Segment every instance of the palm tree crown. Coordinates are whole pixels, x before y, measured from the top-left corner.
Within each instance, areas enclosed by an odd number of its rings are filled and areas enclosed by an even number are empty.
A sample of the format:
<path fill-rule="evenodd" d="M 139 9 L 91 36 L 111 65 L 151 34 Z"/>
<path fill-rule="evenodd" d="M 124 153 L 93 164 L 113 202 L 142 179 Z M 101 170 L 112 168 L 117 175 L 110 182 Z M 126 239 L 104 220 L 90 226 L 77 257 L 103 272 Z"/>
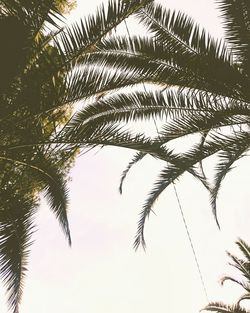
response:
<path fill-rule="evenodd" d="M 144 234 L 144 225 L 158 196 L 171 184 L 186 172 L 198 179 L 210 193 L 212 209 L 217 222 L 216 207 L 216 200 L 222 181 L 235 162 L 248 152 L 250 140 L 249 123 L 250 105 L 250 93 L 249 89 L 250 77 L 249 57 L 250 37 L 250 1 L 219 0 L 219 4 L 225 35 L 225 41 L 212 38 L 205 30 L 200 27 L 188 16 L 182 13 L 165 9 L 160 4 L 152 3 L 136 13 L 136 17 L 147 30 L 147 36 L 131 36 L 127 37 L 115 35 L 104 39 L 95 45 L 94 51 L 77 60 L 78 64 L 83 67 L 92 65 L 93 70 L 90 76 L 83 77 L 79 72 L 75 85 L 81 80 L 99 93 L 99 98 L 81 111 L 68 126 L 68 134 L 81 140 L 84 133 L 99 133 L 100 144 L 118 145 L 137 149 L 137 153 L 122 176 L 122 183 L 131 166 L 141 160 L 148 153 L 166 162 L 159 177 L 144 204 L 140 217 L 135 244 L 136 249 L 140 244 L 145 245 Z M 142 121 L 157 121 L 157 132 L 147 138 L 142 130 L 132 135 L 128 129 L 132 122 Z M 188 138 L 195 134 L 192 144 L 188 149 L 178 152 L 172 148 L 177 139 Z M 214 174 L 212 178 L 205 174 L 204 161 L 216 155 Z M 81 97 L 82 90 L 76 88 L 77 96 Z M 127 87 L 134 86 L 129 92 Z"/>

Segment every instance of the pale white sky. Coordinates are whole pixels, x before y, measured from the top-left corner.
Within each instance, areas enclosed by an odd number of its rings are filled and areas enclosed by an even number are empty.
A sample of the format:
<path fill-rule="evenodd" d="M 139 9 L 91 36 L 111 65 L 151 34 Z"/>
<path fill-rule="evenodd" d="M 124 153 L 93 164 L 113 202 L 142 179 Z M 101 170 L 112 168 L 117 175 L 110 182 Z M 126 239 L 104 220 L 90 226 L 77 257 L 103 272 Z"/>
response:
<path fill-rule="evenodd" d="M 151 216 L 146 226 L 147 252 L 140 250 L 135 253 L 132 247 L 139 213 L 144 200 L 161 165 L 159 161 L 148 158 L 132 170 L 124 186 L 124 194 L 120 197 L 118 190 L 120 175 L 133 153 L 124 149 L 106 148 L 96 154 L 90 153 L 79 158 L 71 173 L 72 181 L 70 185 L 70 221 L 73 243 L 73 247 L 69 248 L 52 213 L 48 210 L 46 203 L 42 203 L 37 220 L 38 227 L 31 253 L 29 266 L 20 313 L 104 313 L 150 313 L 154 312 L 189 313 L 197 313 L 207 302 L 201 284 L 172 187 L 161 196 L 153 210 L 157 213 Z M 229 283 L 222 288 L 217 282 L 224 273 L 230 273 L 224 249 L 233 249 L 233 243 L 238 236 L 250 242 L 247 187 L 249 183 L 249 168 L 244 160 L 241 167 L 234 170 L 225 181 L 220 196 L 218 211 L 222 229 L 219 233 L 212 216 L 207 194 L 200 184 L 186 176 L 176 185 L 198 257 L 210 300 L 234 301 L 241 291 Z M 212 0 L 170 0 L 160 2 L 164 5 L 185 11 L 217 36 L 221 36 L 222 32 Z M 84 1 L 78 0 L 78 7 L 74 17 L 92 12 L 100 0 Z M 7 313 L 3 288 L 0 288 L 0 313 Z"/>

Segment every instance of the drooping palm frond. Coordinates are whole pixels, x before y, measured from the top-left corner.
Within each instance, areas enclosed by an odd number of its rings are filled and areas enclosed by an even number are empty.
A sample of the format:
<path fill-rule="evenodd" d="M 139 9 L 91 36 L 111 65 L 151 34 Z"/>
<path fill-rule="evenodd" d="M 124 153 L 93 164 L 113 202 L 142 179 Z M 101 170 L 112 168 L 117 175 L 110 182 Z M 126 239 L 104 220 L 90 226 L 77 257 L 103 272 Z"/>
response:
<path fill-rule="evenodd" d="M 141 243 L 144 249 L 146 245 L 144 237 L 144 227 L 146 219 L 147 218 L 148 218 L 152 209 L 152 207 L 154 203 L 162 192 L 176 179 L 182 174 L 182 171 L 175 166 L 174 165 L 170 165 L 165 168 L 162 171 L 159 176 L 158 180 L 155 184 L 154 188 L 150 193 L 146 201 L 140 214 L 140 218 L 138 223 L 138 227 L 136 237 L 134 243 L 134 248 L 137 249 Z"/>
<path fill-rule="evenodd" d="M 27 270 L 27 261 L 29 253 L 29 249 L 31 244 L 31 237 L 34 230 L 33 220 L 36 206 L 37 204 L 28 193 L 25 196 L 17 190 L 15 186 L 8 185 L 5 189 L 3 185 L 0 192 L 1 196 L 0 221 L 0 268 L 1 276 L 8 292 L 8 300 L 10 309 L 15 313 L 18 313 L 18 306 L 22 296 L 24 277 Z"/>
<path fill-rule="evenodd" d="M 123 184 L 126 177 L 128 173 L 133 166 L 134 165 L 144 158 L 145 155 L 146 157 L 146 154 L 142 152 L 138 152 L 138 154 L 137 152 L 127 166 L 127 168 L 123 171 L 120 181 L 119 190 L 120 194 L 122 194 L 123 188 Z"/>
<path fill-rule="evenodd" d="M 213 213 L 217 222 L 217 224 L 219 224 L 217 216 L 217 212 L 216 201 L 222 181 L 232 168 L 233 164 L 240 158 L 241 158 L 245 151 L 246 152 L 249 148 L 249 140 L 246 140 L 246 144 L 239 147 L 237 145 L 236 151 L 232 152 L 233 151 L 223 151 L 218 155 L 219 159 L 217 163 L 216 169 L 216 173 L 214 179 L 215 180 L 214 185 L 211 189 L 211 194 L 210 199 Z"/>
<path fill-rule="evenodd" d="M 249 149 L 249 141 L 250 137 L 248 132 L 240 131 L 235 131 L 234 128 L 231 135 L 223 135 L 213 134 L 211 137 L 213 142 L 221 146 L 219 153 L 217 155 L 217 160 L 215 168 L 214 179 L 213 184 L 210 188 L 210 197 L 212 209 L 215 219 L 219 226 L 219 222 L 217 218 L 217 207 L 216 203 L 217 201 L 218 193 L 220 189 L 222 181 L 229 172 L 231 171 L 232 167 L 236 161 L 245 156 L 246 153 Z"/>
<path fill-rule="evenodd" d="M 64 233 L 68 241 L 69 245 L 71 245 L 71 238 L 68 219 L 67 217 L 68 205 L 68 191 L 66 185 L 65 179 L 63 174 L 58 170 L 56 165 L 43 158 L 39 158 L 34 175 L 35 178 L 40 182 L 45 193 L 45 197 L 49 204 L 50 208 L 54 213 L 60 224 Z"/>
<path fill-rule="evenodd" d="M 152 210 L 153 205 L 161 194 L 169 185 L 173 183 L 180 178 L 183 173 L 188 170 L 190 171 L 193 170 L 190 163 L 186 160 L 183 162 L 179 156 L 172 154 L 169 150 L 168 158 L 172 160 L 172 163 L 169 163 L 161 172 L 158 179 L 155 183 L 153 188 L 150 192 L 143 206 L 140 216 L 138 224 L 136 237 L 134 243 L 135 250 L 140 246 L 140 243 L 145 249 L 146 245 L 144 235 L 144 229 L 146 220 L 149 216 Z M 193 171 L 190 173 L 195 174 L 195 172 Z"/>
<path fill-rule="evenodd" d="M 63 179 L 63 175 L 58 171 L 57 167 L 47 160 L 41 156 L 36 160 L 30 163 L 18 159 L 14 159 L 9 157 L 1 157 L 0 155 L 0 160 L 8 163 L 8 162 L 13 164 L 13 166 L 20 166 L 25 167 L 32 171 L 32 176 L 37 182 L 37 186 L 41 186 L 42 189 L 45 190 L 45 195 L 50 205 L 51 210 L 54 212 L 60 223 L 70 244 L 71 242 L 69 227 L 67 217 L 67 207 L 68 201 L 67 190 Z"/>
<path fill-rule="evenodd" d="M 226 281 L 230 281 L 235 283 L 242 287 L 243 288 L 249 293 L 250 291 L 250 285 L 248 283 L 238 279 L 234 278 L 230 276 L 223 276 L 220 281 L 221 285 L 225 285 L 224 284 Z M 239 299 L 239 303 L 241 300 L 241 296 Z"/>
<path fill-rule="evenodd" d="M 195 166 L 200 162 L 214 155 L 222 152 L 223 153 L 236 153 L 240 141 L 243 146 L 247 145 L 249 148 L 250 137 L 248 132 L 240 132 L 236 135 L 226 136 L 213 136 L 204 144 L 201 150 L 199 144 L 197 144 L 184 153 L 173 153 L 165 148 L 165 157 L 158 157 L 168 162 L 168 164 L 162 171 L 147 199 L 143 207 L 138 225 L 138 229 L 135 244 L 136 249 L 141 243 L 145 248 L 144 231 L 144 227 L 146 219 L 159 195 L 172 183 L 179 178 L 187 171 L 200 181 L 201 181 L 211 194 L 211 198 L 213 199 L 213 209 L 216 208 L 216 197 L 214 197 L 215 189 L 210 186 L 207 182 L 207 180 L 203 175 L 199 175 L 195 170 Z M 220 176 L 225 176 L 230 169 L 231 168 L 225 168 L 221 166 L 216 174 L 215 178 L 219 179 Z M 220 182 L 215 179 L 215 187 Z M 214 211 L 215 217 L 217 221 L 216 211 Z M 157 150 L 154 155 L 157 157 Z M 241 266 L 240 262 L 239 266 Z"/>

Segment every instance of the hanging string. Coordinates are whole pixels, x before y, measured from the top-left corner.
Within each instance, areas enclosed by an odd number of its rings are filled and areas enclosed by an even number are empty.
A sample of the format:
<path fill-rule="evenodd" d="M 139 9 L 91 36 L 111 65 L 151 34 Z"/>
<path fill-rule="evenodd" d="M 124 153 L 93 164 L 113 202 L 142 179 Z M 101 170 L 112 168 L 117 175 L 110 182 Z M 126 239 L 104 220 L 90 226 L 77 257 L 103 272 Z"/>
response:
<path fill-rule="evenodd" d="M 186 220 L 180 201 L 175 184 L 173 181 L 174 193 L 175 191 L 175 193 L 181 215 L 185 228 L 191 248 L 194 258 L 199 275 L 204 292 L 207 302 L 209 302 L 208 294 L 207 291 L 203 276 L 201 270 L 201 269 L 194 246 L 192 240 L 191 236 Z"/>

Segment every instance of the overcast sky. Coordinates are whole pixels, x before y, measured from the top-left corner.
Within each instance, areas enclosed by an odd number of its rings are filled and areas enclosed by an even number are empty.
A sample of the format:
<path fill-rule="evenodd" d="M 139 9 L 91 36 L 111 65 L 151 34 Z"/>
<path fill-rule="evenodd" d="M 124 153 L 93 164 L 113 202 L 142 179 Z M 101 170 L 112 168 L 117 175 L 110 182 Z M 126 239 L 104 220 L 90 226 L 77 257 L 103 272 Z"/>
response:
<path fill-rule="evenodd" d="M 132 170 L 124 186 L 124 194 L 120 197 L 118 190 L 120 176 L 134 152 L 124 149 L 106 148 L 97 153 L 90 153 L 79 158 L 71 172 L 70 195 L 70 221 L 73 243 L 73 247 L 69 248 L 52 213 L 48 209 L 46 203 L 42 202 L 37 221 L 38 226 L 31 254 L 20 313 L 139 313 L 165 312 L 178 313 L 197 313 L 207 303 L 182 220 L 172 186 L 161 196 L 154 208 L 156 215 L 151 215 L 146 227 L 147 253 L 140 250 L 136 252 L 132 248 L 139 211 L 161 165 L 160 161 L 148 158 Z M 242 291 L 228 283 L 222 288 L 217 282 L 224 273 L 230 273 L 224 249 L 233 249 L 233 243 L 238 236 L 250 242 L 247 186 L 249 186 L 249 168 L 245 161 L 226 178 L 220 195 L 218 208 L 221 225 L 221 232 L 217 229 L 210 210 L 208 196 L 200 184 L 186 176 L 176 185 L 193 241 L 210 300 L 234 301 Z M 222 31 L 213 1 L 203 0 L 168 0 L 160 2 L 164 5 L 185 11 L 216 36 L 222 36 Z M 101 1 L 97 0 L 86 1 L 78 0 L 78 7 L 70 19 L 74 19 L 93 11 Z M 7 307 L 5 303 L 4 289 L 0 287 L 0 313 L 7 313 Z"/>

